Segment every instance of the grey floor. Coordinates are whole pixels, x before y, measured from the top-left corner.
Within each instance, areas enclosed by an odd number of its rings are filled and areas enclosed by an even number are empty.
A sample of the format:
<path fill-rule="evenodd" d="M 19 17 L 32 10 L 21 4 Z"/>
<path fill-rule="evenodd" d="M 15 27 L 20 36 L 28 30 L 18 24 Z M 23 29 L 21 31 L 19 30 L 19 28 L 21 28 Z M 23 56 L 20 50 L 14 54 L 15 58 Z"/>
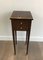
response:
<path fill-rule="evenodd" d="M 25 52 L 26 54 L 26 46 L 25 42 L 18 42 L 18 44 L 16 46 L 16 55 L 14 55 L 13 42 L 11 41 L 0 41 L 0 60 L 43 60 L 43 43 L 41 42 L 30 42 L 29 45 L 28 55 L 26 56 Z"/>

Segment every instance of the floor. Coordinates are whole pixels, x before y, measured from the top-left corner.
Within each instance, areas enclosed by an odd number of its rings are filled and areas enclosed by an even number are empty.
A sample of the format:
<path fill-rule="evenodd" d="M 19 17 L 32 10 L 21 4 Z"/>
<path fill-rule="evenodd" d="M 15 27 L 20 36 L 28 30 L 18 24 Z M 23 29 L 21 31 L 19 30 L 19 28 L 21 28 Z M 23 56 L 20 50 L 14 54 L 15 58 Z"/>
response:
<path fill-rule="evenodd" d="M 29 47 L 28 55 L 26 56 L 25 52 L 26 54 L 26 44 L 23 42 L 18 42 L 17 46 L 16 44 L 16 48 L 17 52 L 15 56 L 14 53 L 13 46 L 13 42 L 11 41 L 0 41 L 0 60 L 43 60 L 43 43 L 41 42 L 30 42 Z"/>

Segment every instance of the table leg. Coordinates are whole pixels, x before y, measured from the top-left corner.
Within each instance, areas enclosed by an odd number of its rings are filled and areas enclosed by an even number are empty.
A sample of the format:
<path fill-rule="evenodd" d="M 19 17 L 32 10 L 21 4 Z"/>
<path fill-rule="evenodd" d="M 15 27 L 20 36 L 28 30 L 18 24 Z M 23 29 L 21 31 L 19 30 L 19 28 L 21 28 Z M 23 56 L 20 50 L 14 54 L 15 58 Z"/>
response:
<path fill-rule="evenodd" d="M 28 35 L 26 30 L 26 40 L 25 44 L 27 44 L 28 39 Z"/>
<path fill-rule="evenodd" d="M 15 35 L 16 45 L 17 43 L 17 32 L 15 30 Z"/>
<path fill-rule="evenodd" d="M 15 36 L 13 28 L 12 30 L 13 38 L 14 50 L 14 56 L 16 54 L 16 50 L 15 41 Z"/>
<path fill-rule="evenodd" d="M 27 47 L 26 56 L 28 53 L 29 42 L 30 32 L 30 28 L 28 32 L 27 30 L 27 36 L 28 40 L 27 43 Z"/>

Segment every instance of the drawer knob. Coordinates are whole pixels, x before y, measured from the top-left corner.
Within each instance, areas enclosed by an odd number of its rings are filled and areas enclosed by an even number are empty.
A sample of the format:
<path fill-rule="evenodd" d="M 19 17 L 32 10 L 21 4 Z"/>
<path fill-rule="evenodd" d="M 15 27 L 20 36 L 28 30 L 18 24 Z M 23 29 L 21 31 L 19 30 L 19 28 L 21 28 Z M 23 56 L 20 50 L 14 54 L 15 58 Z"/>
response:
<path fill-rule="evenodd" d="M 21 23 L 22 25 L 22 22 Z"/>
<path fill-rule="evenodd" d="M 22 27 L 19 28 L 22 29 Z"/>

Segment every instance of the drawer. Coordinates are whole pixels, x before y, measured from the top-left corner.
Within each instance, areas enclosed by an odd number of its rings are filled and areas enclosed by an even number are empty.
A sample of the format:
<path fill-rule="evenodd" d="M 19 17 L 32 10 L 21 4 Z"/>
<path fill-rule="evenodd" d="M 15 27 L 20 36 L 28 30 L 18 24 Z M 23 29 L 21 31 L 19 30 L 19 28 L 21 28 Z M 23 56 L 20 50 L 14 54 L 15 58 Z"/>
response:
<path fill-rule="evenodd" d="M 28 30 L 30 28 L 31 22 L 27 20 L 12 20 L 13 29 L 18 30 Z"/>

